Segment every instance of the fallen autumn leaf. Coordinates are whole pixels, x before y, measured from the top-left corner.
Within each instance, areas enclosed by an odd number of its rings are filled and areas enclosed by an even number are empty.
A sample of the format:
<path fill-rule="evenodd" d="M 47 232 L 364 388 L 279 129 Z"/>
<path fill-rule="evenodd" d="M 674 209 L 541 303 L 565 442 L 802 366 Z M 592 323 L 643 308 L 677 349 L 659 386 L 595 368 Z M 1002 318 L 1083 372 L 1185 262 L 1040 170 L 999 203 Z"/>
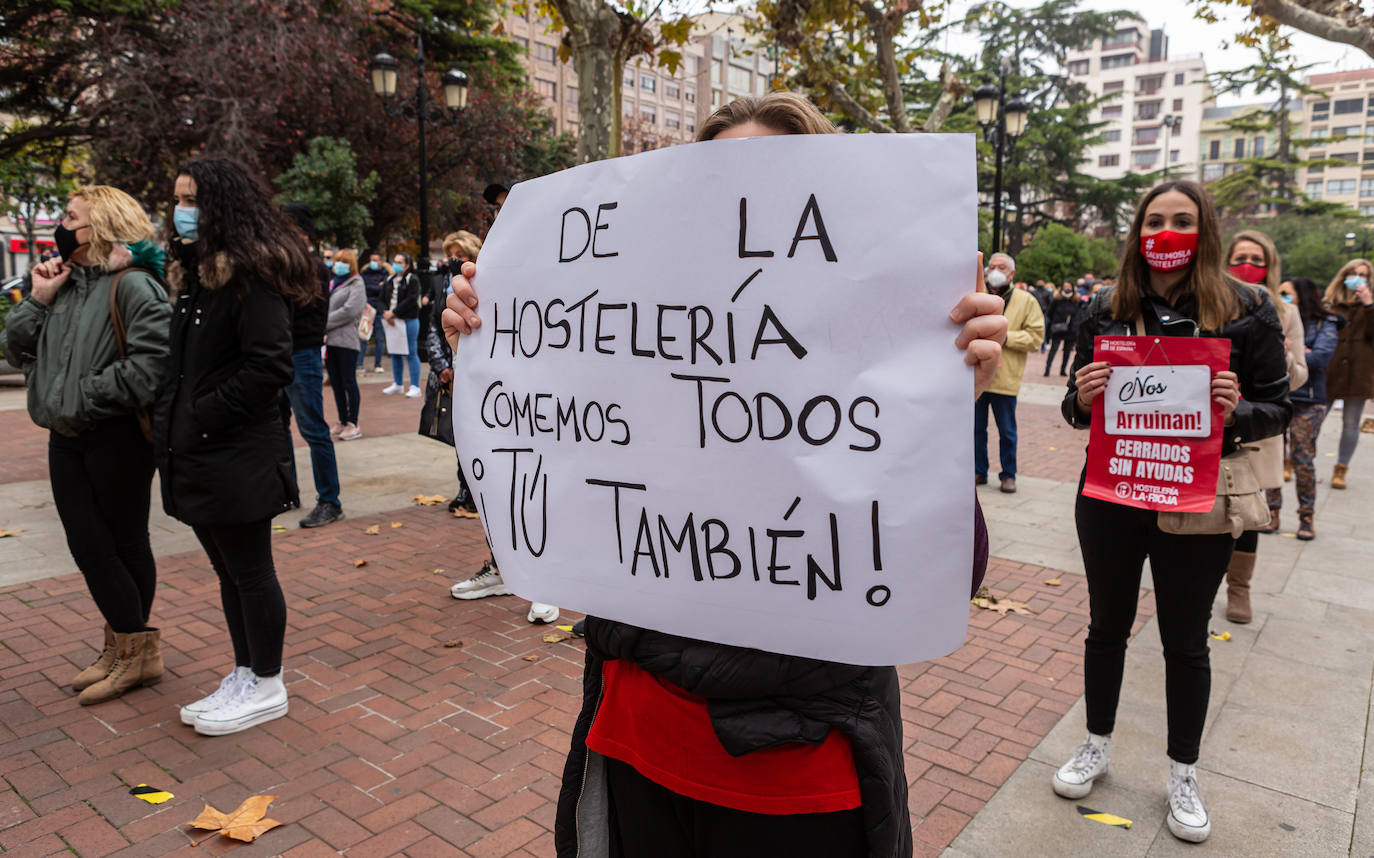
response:
<path fill-rule="evenodd" d="M 239 807 L 229 814 L 223 813 L 207 804 L 199 817 L 190 823 L 193 828 L 212 831 L 227 837 L 245 842 L 254 842 L 261 834 L 282 824 L 278 821 L 264 818 L 267 808 L 276 797 L 269 795 L 254 795 L 245 800 Z"/>
<path fill-rule="evenodd" d="M 368 561 L 365 559 L 356 559 L 353 564 L 355 568 L 360 568 L 368 565 Z"/>
<path fill-rule="evenodd" d="M 381 531 L 380 525 L 372 525 L 364 530 L 365 535 L 379 535 Z"/>

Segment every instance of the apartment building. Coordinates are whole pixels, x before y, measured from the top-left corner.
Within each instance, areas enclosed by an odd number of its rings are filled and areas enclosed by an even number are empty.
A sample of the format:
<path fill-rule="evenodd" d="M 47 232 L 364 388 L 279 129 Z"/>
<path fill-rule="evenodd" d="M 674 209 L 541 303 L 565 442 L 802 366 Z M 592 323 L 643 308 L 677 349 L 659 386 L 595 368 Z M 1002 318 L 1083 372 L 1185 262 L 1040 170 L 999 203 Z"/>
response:
<path fill-rule="evenodd" d="M 1180 176 L 1196 176 L 1198 144 L 1205 109 L 1214 104 L 1214 93 L 1206 78 L 1206 66 L 1201 54 L 1169 57 L 1168 39 L 1162 28 L 1151 30 L 1142 18 L 1123 21 L 1113 36 L 1094 41 L 1087 49 L 1070 52 L 1066 58 L 1067 74 L 1096 96 L 1108 96 L 1094 118 L 1106 124 L 1102 130 L 1103 142 L 1090 148 L 1083 172 L 1102 179 L 1120 178 L 1127 173 L 1141 173 L 1165 170 Z"/>
<path fill-rule="evenodd" d="M 1309 198 L 1343 203 L 1354 208 L 1363 216 L 1374 216 L 1374 68 L 1310 76 L 1307 83 L 1319 93 L 1302 98 L 1302 137 L 1329 140 L 1325 145 L 1314 144 L 1302 154 L 1305 159 L 1325 158 L 1345 162 L 1339 165 L 1311 167 L 1301 171 L 1299 185 Z"/>
<path fill-rule="evenodd" d="M 1239 169 L 1244 159 L 1272 156 L 1278 143 L 1277 129 L 1244 131 L 1232 127 L 1232 123 L 1271 110 L 1272 101 L 1224 107 L 1209 107 L 1204 109 L 1199 138 L 1197 178 L 1204 183 L 1212 182 Z M 1290 130 L 1293 137 L 1302 137 L 1303 107 L 1302 99 L 1292 99 L 1289 105 Z M 1256 117 L 1256 122 L 1262 122 L 1265 117 Z"/>
<path fill-rule="evenodd" d="M 739 15 L 711 13 L 696 17 L 690 41 L 678 49 L 684 58 L 674 73 L 643 56 L 629 60 L 622 71 L 622 109 L 624 126 L 642 148 L 689 142 L 695 137 L 697 127 L 722 103 L 743 94 L 766 94 L 776 70 L 772 60 L 745 33 L 746 18 Z M 542 99 L 559 132 L 578 133 L 578 80 L 573 64 L 558 61 L 559 32 L 550 31 L 548 21 L 531 12 L 523 16 L 511 12 L 503 20 L 506 36 L 518 45 L 532 88 Z"/>

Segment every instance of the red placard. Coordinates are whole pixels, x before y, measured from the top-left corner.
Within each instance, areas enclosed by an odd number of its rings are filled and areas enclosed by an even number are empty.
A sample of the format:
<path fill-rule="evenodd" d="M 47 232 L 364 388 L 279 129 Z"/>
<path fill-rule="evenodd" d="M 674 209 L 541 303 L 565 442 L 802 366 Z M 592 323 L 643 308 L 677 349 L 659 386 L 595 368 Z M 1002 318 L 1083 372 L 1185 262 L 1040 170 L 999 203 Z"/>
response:
<path fill-rule="evenodd" d="M 1210 399 L 1210 378 L 1229 367 L 1230 340 L 1202 337 L 1100 336 L 1095 338 L 1094 361 L 1106 361 L 1114 367 L 1107 390 L 1094 401 L 1084 495 L 1120 505 L 1175 512 L 1207 512 L 1214 506 L 1224 426 L 1221 406 Z"/>

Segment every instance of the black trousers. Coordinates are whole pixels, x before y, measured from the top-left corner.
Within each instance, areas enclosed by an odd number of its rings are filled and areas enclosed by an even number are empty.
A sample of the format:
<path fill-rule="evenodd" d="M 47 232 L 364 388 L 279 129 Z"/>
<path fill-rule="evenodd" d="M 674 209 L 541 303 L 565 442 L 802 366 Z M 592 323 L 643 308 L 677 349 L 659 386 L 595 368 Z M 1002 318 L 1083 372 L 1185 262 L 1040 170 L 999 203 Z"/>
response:
<path fill-rule="evenodd" d="M 1045 376 L 1050 373 L 1056 352 L 1062 345 L 1063 349 L 1061 361 L 1060 373 L 1065 374 L 1074 350 L 1073 340 L 1068 334 L 1060 336 L 1054 336 L 1050 338 L 1050 345 L 1045 368 Z"/>
<path fill-rule="evenodd" d="M 1210 691 L 1208 629 L 1213 601 L 1229 563 L 1234 539 L 1228 534 L 1182 536 L 1165 533 L 1157 527 L 1157 513 L 1083 497 L 1081 479 L 1075 513 L 1090 597 L 1090 623 L 1085 649 L 1085 690 L 1088 731 L 1101 735 L 1112 734 L 1122 681 L 1127 642 L 1135 616 L 1144 560 L 1150 558 L 1159 628 L 1165 663 L 1169 758 L 1188 765 L 1197 762 Z"/>
<path fill-rule="evenodd" d="M 236 666 L 249 666 L 257 676 L 274 676 L 280 672 L 286 621 L 286 604 L 275 570 L 271 548 L 271 521 L 266 519 L 257 523 L 197 525 L 192 528 L 204 548 L 219 578 L 223 608 L 233 647 Z"/>
<path fill-rule="evenodd" d="M 154 464 L 152 449 L 133 416 L 106 420 L 76 437 L 50 434 L 49 467 L 53 497 L 73 557 L 100 612 L 116 633 L 124 634 L 144 631 L 155 595 L 156 569 L 148 532 L 150 495 Z"/>
<path fill-rule="evenodd" d="M 867 852 L 861 809 L 829 813 L 786 815 L 757 814 L 730 809 L 678 795 L 639 774 L 632 766 L 617 760 L 606 758 L 610 800 L 610 858 L 761 858 L 765 856 L 786 856 L 790 858 L 863 858 Z"/>
<path fill-rule="evenodd" d="M 326 346 L 325 367 L 331 388 L 334 396 L 339 422 L 356 425 L 359 411 L 360 394 L 356 378 L 356 369 L 358 362 L 358 350 Z"/>

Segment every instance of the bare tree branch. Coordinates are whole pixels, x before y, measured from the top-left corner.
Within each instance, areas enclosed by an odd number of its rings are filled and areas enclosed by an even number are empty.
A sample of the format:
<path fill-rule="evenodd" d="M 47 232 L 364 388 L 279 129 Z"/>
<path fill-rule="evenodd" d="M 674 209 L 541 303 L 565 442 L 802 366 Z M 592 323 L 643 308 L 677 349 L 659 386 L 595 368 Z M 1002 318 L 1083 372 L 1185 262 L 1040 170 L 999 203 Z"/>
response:
<path fill-rule="evenodd" d="M 827 84 L 827 93 L 835 103 L 845 114 L 871 131 L 881 133 L 893 133 L 893 128 L 881 121 L 848 93 L 839 83 L 832 81 Z"/>
<path fill-rule="evenodd" d="M 908 8 L 906 3 L 897 3 L 890 12 L 885 13 L 871 0 L 863 0 L 858 6 L 868 20 L 876 49 L 877 66 L 882 78 L 884 93 L 888 108 L 889 120 L 893 130 L 899 133 L 908 133 L 912 131 L 906 113 L 903 91 L 895 57 L 894 34 L 899 28 Z"/>
<path fill-rule="evenodd" d="M 1326 40 L 1352 45 L 1374 58 L 1374 22 L 1358 18 L 1358 7 L 1354 9 L 1355 14 L 1339 17 L 1329 12 L 1341 11 L 1320 0 L 1253 0 L 1252 9 L 1281 23 Z M 1323 7 L 1321 11 L 1312 7 Z"/>
<path fill-rule="evenodd" d="M 940 73 L 941 93 L 921 129 L 926 132 L 933 133 L 938 131 L 961 98 L 966 88 L 946 62 L 942 64 Z"/>

